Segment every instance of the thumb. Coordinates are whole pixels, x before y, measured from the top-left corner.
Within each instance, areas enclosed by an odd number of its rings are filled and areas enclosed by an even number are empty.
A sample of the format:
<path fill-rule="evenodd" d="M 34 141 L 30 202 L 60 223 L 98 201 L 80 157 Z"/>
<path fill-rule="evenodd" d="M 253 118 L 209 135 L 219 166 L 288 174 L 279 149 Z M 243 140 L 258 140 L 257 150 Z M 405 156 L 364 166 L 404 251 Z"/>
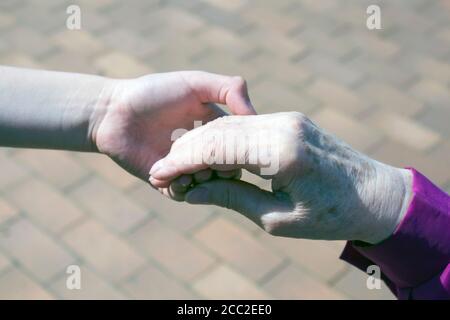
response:
<path fill-rule="evenodd" d="M 246 81 L 242 77 L 236 76 L 227 76 L 199 71 L 188 71 L 181 73 L 185 80 L 203 103 L 217 103 L 224 104 L 236 115 L 255 115 L 256 112 L 251 102 L 248 94 Z"/>
<path fill-rule="evenodd" d="M 242 214 L 263 228 L 264 226 L 263 216 L 268 213 L 284 211 L 289 211 L 288 203 L 281 199 L 276 197 L 274 193 L 267 191 L 245 181 L 217 179 L 197 185 L 185 195 L 185 202 L 192 204 L 210 204 L 234 210 Z"/>

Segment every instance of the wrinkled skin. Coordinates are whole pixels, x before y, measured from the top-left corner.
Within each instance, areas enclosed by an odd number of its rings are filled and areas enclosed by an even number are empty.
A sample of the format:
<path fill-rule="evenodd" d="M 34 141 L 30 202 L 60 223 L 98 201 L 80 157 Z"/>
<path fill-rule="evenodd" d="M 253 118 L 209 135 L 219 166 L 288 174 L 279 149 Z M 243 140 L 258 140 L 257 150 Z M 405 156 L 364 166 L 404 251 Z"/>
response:
<path fill-rule="evenodd" d="M 234 164 L 221 164 L 193 163 L 189 161 L 189 154 L 192 146 L 200 145 L 212 155 L 224 152 L 223 141 L 201 138 L 211 130 L 225 131 L 229 134 L 251 135 L 257 132 L 268 132 L 278 149 L 279 157 L 279 170 L 271 175 L 264 175 L 264 178 L 272 179 L 272 192 L 262 190 L 256 186 L 243 181 L 215 179 L 197 184 L 194 188 L 186 190 L 184 197 L 185 201 L 196 204 L 213 204 L 236 210 L 252 220 L 273 235 L 301 238 L 336 240 L 359 240 L 371 243 L 377 243 L 387 238 L 392 233 L 404 214 L 409 200 L 411 187 L 411 175 L 409 170 L 394 168 L 376 161 L 356 151 L 346 144 L 318 127 L 300 112 L 281 113 L 255 116 L 232 116 L 219 119 L 187 133 L 176 142 L 168 155 L 153 166 L 150 181 L 153 185 L 163 190 L 176 184 L 176 178 L 182 175 L 191 174 L 207 168 L 223 170 L 238 169 L 242 168 L 261 175 L 260 164 L 249 164 L 249 158 L 258 148 L 250 145 L 243 155 L 245 159 L 235 159 Z"/>

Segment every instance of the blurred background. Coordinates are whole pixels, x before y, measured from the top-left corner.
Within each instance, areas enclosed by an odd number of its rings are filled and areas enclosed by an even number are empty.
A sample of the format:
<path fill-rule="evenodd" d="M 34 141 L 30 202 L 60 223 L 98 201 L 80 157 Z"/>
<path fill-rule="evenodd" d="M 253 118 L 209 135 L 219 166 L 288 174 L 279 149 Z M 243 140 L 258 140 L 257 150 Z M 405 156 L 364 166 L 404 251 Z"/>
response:
<path fill-rule="evenodd" d="M 450 1 L 424 0 L 371 1 L 351 0 L 318 0 L 249 1 L 243 0 L 53 1 L 0 0 L 0 64 L 97 74 L 112 77 L 134 77 L 148 73 L 187 69 L 198 69 L 245 77 L 255 106 L 260 113 L 294 110 L 303 112 L 319 124 L 370 156 L 396 166 L 414 166 L 449 193 L 450 185 Z M 107 158 L 93 154 L 1 148 L 0 153 L 0 298 L 94 298 L 115 299 L 132 298 L 155 299 L 177 298 L 290 299 L 393 299 L 392 295 L 384 285 L 381 290 L 367 290 L 366 275 L 337 259 L 345 243 L 286 239 L 268 236 L 252 224 L 233 212 L 216 208 L 180 205 L 163 198 L 144 183 L 128 175 Z M 66 266 L 78 264 L 82 271 L 82 290 L 66 289 Z M 66 29 L 66 7 L 75 3 L 81 7 L 81 31 Z M 380 5 L 382 30 L 368 30 L 366 8 L 371 4 Z"/>

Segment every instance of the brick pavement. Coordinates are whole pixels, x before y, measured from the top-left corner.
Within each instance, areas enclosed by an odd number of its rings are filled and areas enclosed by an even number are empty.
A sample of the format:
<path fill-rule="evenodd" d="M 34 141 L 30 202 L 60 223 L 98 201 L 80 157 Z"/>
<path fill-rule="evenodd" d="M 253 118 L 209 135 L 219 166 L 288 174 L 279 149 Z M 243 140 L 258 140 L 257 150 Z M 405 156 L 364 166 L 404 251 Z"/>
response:
<path fill-rule="evenodd" d="M 144 73 L 184 69 L 198 69 L 244 76 L 248 81 L 251 96 L 259 112 L 295 110 L 304 112 L 321 125 L 375 158 L 398 166 L 413 165 L 450 192 L 450 6 L 448 2 L 435 0 L 363 1 L 359 0 L 343 1 L 286 0 L 274 1 L 218 0 L 84 1 L 19 1 L 0 1 L 0 64 L 100 74 L 115 77 L 133 77 Z M 368 299 L 393 298 L 387 290 L 372 291 L 366 290 L 364 274 L 336 259 L 344 243 L 335 242 L 283 239 L 268 236 L 237 214 L 213 207 L 188 207 L 163 199 L 144 184 L 122 172 L 113 162 L 103 156 L 51 151 L 0 149 L 0 298 L 31 298 L 56 299 L 101 298 L 112 299 L 135 298 L 291 298 Z M 370 31 L 365 28 L 365 10 L 369 4 L 379 4 L 382 9 L 382 30 Z M 65 28 L 66 9 L 69 4 L 80 4 L 82 16 L 82 31 L 70 31 Z M 82 289 L 71 291 L 65 288 L 66 267 L 76 263 L 82 268 Z"/>

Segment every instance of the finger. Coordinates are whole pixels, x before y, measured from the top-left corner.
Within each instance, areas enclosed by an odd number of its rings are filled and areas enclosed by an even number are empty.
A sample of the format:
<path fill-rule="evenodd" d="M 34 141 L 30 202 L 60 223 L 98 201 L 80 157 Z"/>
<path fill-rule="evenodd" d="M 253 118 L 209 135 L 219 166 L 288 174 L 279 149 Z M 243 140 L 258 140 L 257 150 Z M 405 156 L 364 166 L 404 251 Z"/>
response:
<path fill-rule="evenodd" d="M 150 171 L 151 177 L 151 181 L 155 181 L 157 187 L 158 186 L 167 185 L 167 181 L 170 181 L 183 174 L 195 174 L 195 173 L 209 168 L 218 171 L 216 172 L 238 171 L 242 168 L 254 173 L 258 173 L 259 169 L 257 165 L 244 163 L 244 164 L 237 163 L 225 164 L 210 164 L 203 162 L 194 162 L 184 161 L 186 156 L 186 152 L 172 152 L 171 150 L 170 157 L 164 158 L 155 163 Z M 229 174 L 223 172 L 224 178 Z"/>
<path fill-rule="evenodd" d="M 196 183 L 201 183 L 205 182 L 209 180 L 213 177 L 213 171 L 210 169 L 206 169 L 195 173 L 194 175 L 194 179 Z"/>
<path fill-rule="evenodd" d="M 154 178 L 156 177 L 150 176 L 149 181 L 152 187 L 157 188 L 167 188 L 170 186 L 171 182 L 170 180 L 161 180 Z"/>
<path fill-rule="evenodd" d="M 241 170 L 239 169 L 233 169 L 235 170 L 221 171 L 216 171 L 217 178 L 218 177 L 224 179 L 239 179 L 241 175 Z"/>
<path fill-rule="evenodd" d="M 175 192 L 179 192 L 181 193 L 186 192 L 192 183 L 193 181 L 193 177 L 190 175 L 182 175 L 173 181 L 172 182 L 170 186 Z"/>
<path fill-rule="evenodd" d="M 261 226 L 263 226 L 262 215 L 269 213 L 277 213 L 288 212 L 292 209 L 291 204 L 284 199 L 279 198 L 269 191 L 263 190 L 256 186 L 243 181 L 217 179 L 196 186 L 185 194 L 185 201 L 192 204 L 213 204 L 222 207 L 228 208 L 239 212 Z"/>
<path fill-rule="evenodd" d="M 243 78 L 237 76 L 233 77 L 199 71 L 188 71 L 180 73 L 201 100 L 202 103 L 208 103 L 210 102 L 224 104 L 231 110 L 233 114 L 240 115 L 254 115 L 256 112 L 251 102 L 248 94 L 247 85 Z"/>
<path fill-rule="evenodd" d="M 168 188 L 159 188 L 160 193 L 169 198 L 170 199 L 181 202 L 182 201 L 184 201 L 185 195 L 185 193 L 183 192 L 178 192 L 174 190 L 173 189 L 170 185 Z"/>
<path fill-rule="evenodd" d="M 215 170 L 227 171 L 229 170 L 246 169 L 254 173 L 258 173 L 260 164 L 253 161 L 248 161 L 247 157 L 257 154 L 257 148 L 252 145 L 252 152 L 248 151 L 250 147 L 239 135 L 239 131 L 232 129 L 229 130 L 228 135 L 224 136 L 217 135 L 217 140 L 212 133 L 221 131 L 223 127 L 230 128 L 238 127 L 243 123 L 251 122 L 252 116 L 240 117 L 233 116 L 237 118 L 221 119 L 224 124 L 211 123 L 187 132 L 173 144 L 171 150 L 167 156 L 154 163 L 150 171 L 150 175 L 156 179 L 163 181 L 172 180 L 183 174 L 192 174 L 208 168 Z M 239 149 L 239 152 L 232 152 L 228 153 L 227 139 L 234 143 L 242 143 L 239 148 L 236 146 L 235 151 Z M 223 161 L 215 161 L 215 159 L 220 159 Z"/>

